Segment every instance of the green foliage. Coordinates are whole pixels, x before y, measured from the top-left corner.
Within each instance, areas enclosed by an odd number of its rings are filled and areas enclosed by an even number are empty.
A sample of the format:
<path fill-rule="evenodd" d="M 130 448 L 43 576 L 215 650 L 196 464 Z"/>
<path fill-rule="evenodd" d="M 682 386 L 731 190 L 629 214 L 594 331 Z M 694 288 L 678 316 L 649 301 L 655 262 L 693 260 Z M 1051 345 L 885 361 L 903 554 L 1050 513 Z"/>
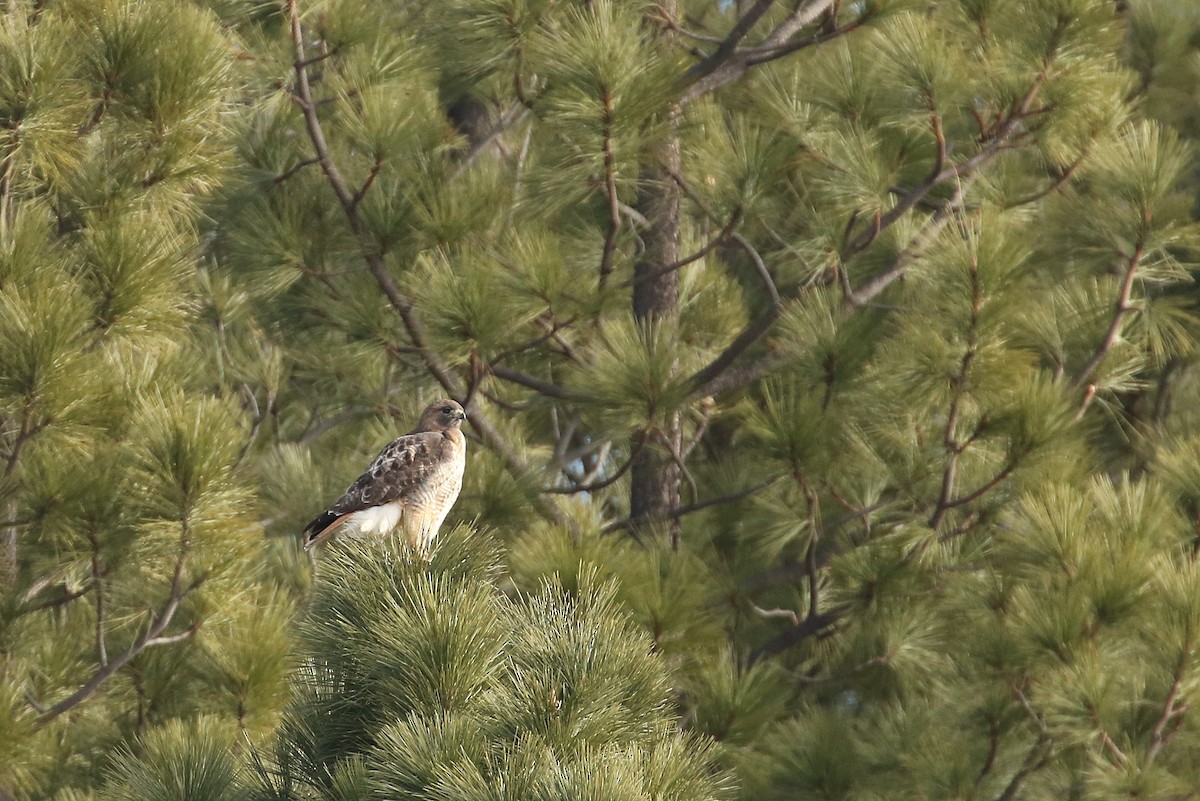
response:
<path fill-rule="evenodd" d="M 713 767 L 711 745 L 673 729 L 665 665 L 617 605 L 612 586 L 597 586 L 589 575 L 572 596 L 549 586 L 530 596 L 505 595 L 498 584 L 498 553 L 483 533 L 462 527 L 443 533 L 427 562 L 401 544 L 347 544 L 323 559 L 300 632 L 304 662 L 297 677 L 298 700 L 285 720 L 274 762 L 258 766 L 264 798 L 304 798 L 306 787 L 337 798 L 671 798 L 725 798 L 723 780 Z"/>
<path fill-rule="evenodd" d="M 229 732 L 212 719 L 202 718 L 189 725 L 174 722 L 154 732 L 143 740 L 139 753 L 124 752 L 117 755 L 111 770 L 111 777 L 101 798 L 116 799 L 140 798 L 149 801 L 199 801 L 216 798 L 238 801 L 251 798 L 249 793 L 239 785 L 239 767 L 229 747 Z"/>
<path fill-rule="evenodd" d="M 0 576 L 0 672 L 2 687 L 0 792 L 29 798 L 80 797 L 102 785 L 101 771 L 112 769 L 109 797 L 164 797 L 176 792 L 182 774 L 200 797 L 225 796 L 240 767 L 227 750 L 235 729 L 270 730 L 288 691 L 282 685 L 290 643 L 282 635 L 294 598 L 274 589 L 261 562 L 252 488 L 240 466 L 249 418 L 219 390 L 196 379 L 192 364 L 201 347 L 190 331 L 200 299 L 196 277 L 200 205 L 221 181 L 231 148 L 224 126 L 234 88 L 228 38 L 208 12 L 189 4 L 114 1 L 101 3 L 9 4 L 0 15 L 0 106 L 5 134 L 0 139 L 0 515 L 4 547 Z M 247 615 L 244 602 L 277 626 L 253 654 L 236 654 Z M 144 757 L 152 771 L 134 775 Z"/>
<path fill-rule="evenodd" d="M 1198 429 L 1195 312 L 1199 17 L 1188 3 L 1043 0 L 557 3 L 540 0 L 316 1 L 19 0 L 0 12 L 0 796 L 259 798 L 1049 798 L 1184 797 L 1196 784 Z M 308 560 L 294 535 L 436 396 L 470 401 L 469 458 L 463 492 L 428 562 L 393 543 L 339 543 Z"/>

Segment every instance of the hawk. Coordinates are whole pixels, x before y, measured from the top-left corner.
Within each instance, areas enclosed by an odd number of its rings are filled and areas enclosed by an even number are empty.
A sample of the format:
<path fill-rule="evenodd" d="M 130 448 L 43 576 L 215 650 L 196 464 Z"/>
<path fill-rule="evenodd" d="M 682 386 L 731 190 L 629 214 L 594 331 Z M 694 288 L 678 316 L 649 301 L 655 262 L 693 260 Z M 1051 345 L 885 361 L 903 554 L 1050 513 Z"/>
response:
<path fill-rule="evenodd" d="M 305 550 L 325 540 L 335 531 L 355 538 L 373 534 L 386 535 L 401 525 L 410 546 L 423 550 L 428 548 L 460 492 L 465 464 L 466 441 L 460 427 L 466 416 L 460 403 L 444 398 L 427 406 L 414 430 L 387 444 L 369 467 L 329 508 L 306 525 L 302 532 L 306 537 Z"/>

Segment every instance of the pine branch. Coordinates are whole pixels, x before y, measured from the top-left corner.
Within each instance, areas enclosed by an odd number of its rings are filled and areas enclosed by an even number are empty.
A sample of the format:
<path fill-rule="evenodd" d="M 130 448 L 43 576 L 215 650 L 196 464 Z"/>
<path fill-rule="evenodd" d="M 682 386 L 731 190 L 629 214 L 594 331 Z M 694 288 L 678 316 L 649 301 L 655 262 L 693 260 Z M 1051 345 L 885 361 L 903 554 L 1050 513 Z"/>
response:
<path fill-rule="evenodd" d="M 11 142 L 8 155 L 0 163 L 0 245 L 7 246 L 10 238 L 9 232 L 13 221 L 14 210 L 13 203 L 13 187 L 12 178 L 17 151 L 16 142 Z M 15 131 L 10 135 L 10 139 L 15 139 L 17 135 Z"/>
<path fill-rule="evenodd" d="M 737 367 L 731 367 L 702 386 L 695 386 L 691 391 L 691 395 L 720 396 L 727 392 L 744 388 L 768 375 L 783 366 L 785 362 L 784 356 L 776 352 L 769 352 L 751 362 Z"/>
<path fill-rule="evenodd" d="M 1044 731 L 1031 748 L 1020 766 L 996 800 L 997 801 L 1015 801 L 1026 779 L 1035 772 L 1045 766 L 1049 759 L 1049 736 Z"/>
<path fill-rule="evenodd" d="M 808 48 L 829 42 L 842 37 L 859 29 L 869 21 L 872 15 L 870 10 L 865 10 L 860 17 L 843 26 L 819 33 L 809 37 L 791 41 L 778 47 L 757 49 L 745 52 L 745 62 L 748 67 L 764 64 L 787 56 Z"/>
<path fill-rule="evenodd" d="M 5 468 L 0 478 L 8 479 L 14 472 L 24 445 L 44 428 L 44 424 L 31 425 L 28 414 L 23 418 L 21 427 L 9 448 L 6 458 Z"/>
<path fill-rule="evenodd" d="M 273 180 L 273 184 L 278 185 L 283 183 L 300 172 L 305 168 L 319 163 L 319 159 L 314 157 L 301 160 L 284 172 L 276 176 Z"/>
<path fill-rule="evenodd" d="M 486 366 L 487 372 L 499 378 L 535 391 L 542 396 L 580 402 L 589 400 L 588 396 L 546 381 L 539 379 L 516 370 L 499 365 L 491 364 Z"/>
<path fill-rule="evenodd" d="M 739 234 L 733 234 L 732 238 L 750 256 L 767 291 L 771 304 L 753 321 L 719 354 L 710 363 L 693 374 L 688 380 L 694 394 L 711 395 L 715 393 L 709 385 L 718 378 L 752 345 L 764 336 L 772 327 L 781 314 L 783 306 L 779 294 L 762 258 L 749 242 Z"/>
<path fill-rule="evenodd" d="M 521 103 L 515 103 L 500 115 L 500 119 L 476 142 L 472 146 L 459 162 L 450 177 L 454 180 L 464 174 L 467 170 L 483 152 L 505 132 L 525 119 L 530 113 L 529 109 Z M 518 155 L 516 173 L 518 182 L 524 159 L 524 151 L 527 147 L 532 127 L 529 127 L 526 132 L 525 143 Z M 513 194 L 514 200 L 520 193 L 515 190 Z"/>
<path fill-rule="evenodd" d="M 1058 174 L 1047 186 L 1040 190 L 1008 203 L 1003 207 L 1007 210 L 1034 203 L 1052 194 L 1069 182 L 1076 172 L 1090 156 L 1092 145 L 1088 145 L 1075 160 Z"/>
<path fill-rule="evenodd" d="M 933 214 L 928 221 L 909 243 L 883 271 L 865 282 L 856 290 L 851 289 L 848 274 L 845 269 L 840 270 L 843 280 L 843 294 L 847 308 L 865 306 L 895 281 L 903 277 L 913 262 L 941 232 L 961 208 L 966 192 L 978 176 L 972 175 L 958 182 L 954 195 Z"/>
<path fill-rule="evenodd" d="M 759 617 L 766 620 L 773 619 L 786 619 L 794 626 L 799 625 L 801 619 L 795 610 L 782 608 L 765 609 L 751 603 L 749 605 L 752 612 Z"/>
<path fill-rule="evenodd" d="M 744 49 L 737 46 L 750 30 L 741 30 L 748 22 L 751 28 L 763 15 L 757 10 L 762 3 L 757 3 L 738 22 L 717 50 L 685 73 L 681 82 L 685 87 L 681 102 L 689 102 L 738 80 L 753 67 L 782 58 L 807 48 L 823 44 L 851 33 L 866 24 L 875 13 L 868 4 L 857 18 L 840 27 L 832 27 L 808 37 L 794 38 L 801 30 L 835 4 L 829 0 L 815 0 L 798 8 L 764 39 L 762 45 Z"/>
<path fill-rule="evenodd" d="M 184 599 L 203 582 L 202 576 L 187 587 L 173 586 L 170 597 L 143 634 L 136 639 L 127 649 L 101 666 L 84 685 L 67 697 L 47 709 L 37 718 L 37 727 L 44 727 L 56 718 L 87 700 L 117 671 L 148 647 L 178 641 L 179 637 L 159 637 L 171 622 Z"/>
<path fill-rule="evenodd" d="M 817 557 L 817 550 L 821 539 L 822 529 L 820 518 L 820 510 L 818 498 L 803 474 L 797 471 L 795 477 L 801 488 L 805 498 L 810 540 L 805 555 L 805 573 L 808 585 L 809 605 L 808 616 L 816 615 L 820 607 L 819 567 Z"/>
<path fill-rule="evenodd" d="M 1019 465 L 1020 460 L 1030 452 L 1028 448 L 1013 456 L 1005 466 L 990 479 L 982 484 L 975 490 L 963 496 L 945 502 L 945 509 L 954 509 L 974 502 L 992 490 L 1011 475 Z"/>
<path fill-rule="evenodd" d="M 62 606 L 83 596 L 93 589 L 93 585 L 89 583 L 77 590 L 69 591 L 64 589 L 64 594 L 43 600 L 36 603 L 32 603 L 22 606 L 16 614 L 20 615 L 57 607 Z"/>
<path fill-rule="evenodd" d="M 381 154 L 376 154 L 374 160 L 373 164 L 363 184 L 354 194 L 352 198 L 351 208 L 355 211 L 373 184 L 380 172 L 383 164 L 383 160 Z"/>
<path fill-rule="evenodd" d="M 461 395 L 458 385 L 441 359 L 428 346 L 423 327 L 416 316 L 411 299 L 402 293 L 389 271 L 381 254 L 365 230 L 358 212 L 358 201 L 332 158 L 311 93 L 304 53 L 303 36 L 298 9 L 298 0 L 288 0 L 290 31 L 295 57 L 293 68 L 296 78 L 297 101 L 305 121 L 307 131 L 319 162 L 330 186 L 342 207 L 349 227 L 359 243 L 361 253 L 382 292 L 400 317 L 414 346 L 418 349 L 427 368 L 442 387 L 452 395 Z"/>
<path fill-rule="evenodd" d="M 983 301 L 982 288 L 979 277 L 979 267 L 976 258 L 971 258 L 969 268 L 971 283 L 971 314 L 968 322 L 966 348 L 960 361 L 958 373 L 951 381 L 953 394 L 943 432 L 943 443 L 946 453 L 946 465 L 944 469 L 940 495 L 933 513 L 927 524 L 936 532 L 950 508 L 952 500 L 959 459 L 969 445 L 978 436 L 978 431 L 965 441 L 959 442 L 957 438 L 957 430 L 962 401 L 966 395 L 966 388 L 978 347 L 979 316 Z"/>
<path fill-rule="evenodd" d="M 609 227 L 605 237 L 599 269 L 599 287 L 603 289 L 612 270 L 612 263 L 621 226 L 621 215 L 616 184 L 616 170 L 613 137 L 613 115 L 612 96 L 610 90 L 605 88 L 602 95 L 603 111 L 602 123 L 603 129 L 603 146 L 604 182 L 609 212 Z"/>
<path fill-rule="evenodd" d="M 1151 742 L 1146 758 L 1147 762 L 1153 762 L 1166 744 L 1170 741 L 1183 723 L 1183 716 L 1187 709 L 1186 705 L 1177 705 L 1182 688 L 1187 661 L 1184 655 L 1177 662 L 1170 689 L 1164 702 L 1162 712 L 1151 733 Z M 1191 646 L 1189 641 L 1181 651 L 1185 655 L 1190 652 Z M 1168 731 L 1168 727 L 1173 720 L 1174 724 Z"/>
<path fill-rule="evenodd" d="M 185 586 L 184 581 L 184 572 L 191 549 L 191 531 L 189 521 L 186 516 L 181 520 L 177 555 L 173 571 L 169 596 L 160 612 L 155 615 L 147 629 L 123 652 L 111 660 L 101 662 L 100 667 L 84 685 L 67 697 L 50 707 L 37 718 L 37 727 L 42 727 L 89 698 L 103 685 L 105 681 L 146 648 L 178 641 L 178 637 L 164 637 L 160 636 L 170 624 L 183 601 L 204 582 L 206 575 L 202 574 Z M 97 644 L 102 648 L 102 640 Z"/>
<path fill-rule="evenodd" d="M 1111 321 L 1104 336 L 1089 360 L 1070 382 L 1069 387 L 1076 389 L 1083 385 L 1098 368 L 1114 345 L 1119 335 L 1125 316 L 1136 308 L 1131 303 L 1132 291 L 1137 272 L 1145 253 L 1145 230 L 1148 226 L 1148 221 L 1143 215 L 1143 233 L 1137 240 L 1133 253 L 1128 257 Z"/>
<path fill-rule="evenodd" d="M 946 144 L 940 115 L 933 97 L 928 98 L 931 110 L 931 123 L 937 148 L 934 167 L 927 179 L 907 194 L 891 209 L 876 218 L 870 227 L 843 245 L 840 257 L 842 262 L 872 245 L 881 232 L 892 225 L 927 196 L 935 187 L 952 180 L 959 182 L 955 194 L 930 221 L 884 272 L 870 279 L 856 290 L 849 291 L 849 278 L 845 277 L 844 290 L 847 304 L 855 307 L 865 305 L 893 282 L 903 276 L 914 257 L 944 228 L 953 212 L 963 203 L 966 190 L 980 171 L 998 157 L 1019 134 L 1022 123 L 1031 113 L 1031 107 L 1046 80 L 1057 49 L 1057 36 L 1047 56 L 1047 63 L 1031 83 L 1023 97 L 1012 106 L 1008 115 L 1000 119 L 980 139 L 988 143 L 982 150 L 958 164 L 944 166 L 947 159 Z"/>
<path fill-rule="evenodd" d="M 98 540 L 93 532 L 89 532 L 88 537 L 91 548 L 90 562 L 92 577 L 92 585 L 95 589 L 95 601 L 96 611 L 95 632 L 98 660 L 102 667 L 107 665 L 108 660 L 105 636 L 105 603 L 102 580 L 103 571 L 100 562 L 100 548 Z"/>
<path fill-rule="evenodd" d="M 671 263 L 659 267 L 652 271 L 643 272 L 636 278 L 629 279 L 621 284 L 622 287 L 630 287 L 642 282 L 682 268 L 703 258 L 719 246 L 728 241 L 736 228 L 741 223 L 742 211 L 740 205 L 731 216 L 729 221 L 718 234 L 707 242 L 695 253 Z"/>
<path fill-rule="evenodd" d="M 687 82 L 696 82 L 712 74 L 732 59 L 739 45 L 774 3 L 774 0 L 755 0 L 754 4 L 737 21 L 716 49 L 709 57 L 690 68 L 685 76 Z"/>
<path fill-rule="evenodd" d="M 840 617 L 839 613 L 831 612 L 811 613 L 799 624 L 772 638 L 751 652 L 748 662 L 752 665 L 765 658 L 779 654 L 802 643 L 812 637 L 821 635 L 837 622 Z"/>
<path fill-rule="evenodd" d="M 578 483 L 586 485 L 594 481 L 604 466 L 610 454 L 613 444 L 611 440 L 604 440 L 595 451 L 594 457 L 590 452 L 584 456 L 590 457 L 593 465 L 578 479 Z M 567 470 L 564 465 L 560 470 L 569 478 L 574 479 Z"/>
<path fill-rule="evenodd" d="M 718 395 L 718 389 L 713 388 L 717 379 L 721 377 L 746 350 L 768 332 L 782 312 L 782 301 L 772 277 L 762 257 L 747 239 L 739 233 L 731 232 L 729 236 L 751 259 L 771 301 L 770 306 L 744 329 L 730 344 L 707 365 L 694 373 L 688 379 L 692 395 Z M 716 216 L 678 171 L 668 171 L 668 175 L 709 218 L 716 221 Z"/>
<path fill-rule="evenodd" d="M 589 484 L 579 484 L 573 487 L 544 487 L 540 492 L 552 494 L 575 494 L 583 492 L 593 492 L 607 487 L 613 484 L 622 477 L 632 466 L 637 457 L 645 446 L 647 439 L 643 437 L 634 437 L 634 444 L 629 457 L 614 473 L 605 479 Z"/>
<path fill-rule="evenodd" d="M 942 125 L 942 119 L 933 96 L 929 95 L 927 99 L 930 109 L 930 122 L 936 145 L 936 153 L 934 166 L 925 181 L 903 196 L 895 206 L 874 218 L 870 226 L 843 246 L 839 254 L 840 260 L 844 262 L 851 256 L 863 251 L 876 241 L 881 232 L 896 222 L 921 201 L 934 188 L 943 181 L 959 177 L 959 173 L 952 170 L 946 170 L 947 146 Z"/>

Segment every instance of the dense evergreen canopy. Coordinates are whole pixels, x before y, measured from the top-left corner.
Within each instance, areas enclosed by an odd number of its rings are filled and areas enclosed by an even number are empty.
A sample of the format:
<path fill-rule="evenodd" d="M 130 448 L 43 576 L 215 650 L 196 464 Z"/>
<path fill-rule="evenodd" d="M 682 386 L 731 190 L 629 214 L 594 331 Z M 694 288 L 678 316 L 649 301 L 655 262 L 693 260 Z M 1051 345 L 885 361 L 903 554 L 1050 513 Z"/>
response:
<path fill-rule="evenodd" d="M 1200 784 L 1200 728 L 1192 711 L 1200 681 L 1200 426 L 1191 271 L 1197 257 L 1200 11 L 1169 0 L 658 0 L 12 0 L 0 7 L 0 799 L 212 799 L 1191 798 Z M 428 563 L 396 545 L 334 543 L 309 562 L 296 535 L 432 397 L 462 400 L 471 443 L 464 491 Z"/>

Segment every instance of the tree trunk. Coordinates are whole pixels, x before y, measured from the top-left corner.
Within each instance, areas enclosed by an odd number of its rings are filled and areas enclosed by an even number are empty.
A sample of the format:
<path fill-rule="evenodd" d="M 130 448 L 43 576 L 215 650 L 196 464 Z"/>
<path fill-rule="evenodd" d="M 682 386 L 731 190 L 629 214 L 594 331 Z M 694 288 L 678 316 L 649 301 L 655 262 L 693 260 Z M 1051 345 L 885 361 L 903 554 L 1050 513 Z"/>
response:
<path fill-rule="evenodd" d="M 634 266 L 632 301 L 634 317 L 640 323 L 676 328 L 678 324 L 678 271 L 651 275 L 662 266 L 679 260 L 681 243 L 680 216 L 681 189 L 671 175 L 680 173 L 681 147 L 677 136 L 671 135 L 650 153 L 650 163 L 636 205 L 649 224 L 643 235 L 645 250 Z M 677 411 L 669 415 L 661 431 L 637 434 L 632 445 L 638 450 L 631 469 L 630 513 L 634 523 L 630 530 L 635 536 L 652 526 L 661 527 L 675 549 L 679 545 L 680 523 L 671 513 L 679 507 L 683 471 L 671 451 L 679 454 L 682 439 L 680 417 Z M 679 108 L 672 106 L 667 112 L 673 129 Z M 673 1 L 663 9 L 672 19 L 677 10 Z"/>

